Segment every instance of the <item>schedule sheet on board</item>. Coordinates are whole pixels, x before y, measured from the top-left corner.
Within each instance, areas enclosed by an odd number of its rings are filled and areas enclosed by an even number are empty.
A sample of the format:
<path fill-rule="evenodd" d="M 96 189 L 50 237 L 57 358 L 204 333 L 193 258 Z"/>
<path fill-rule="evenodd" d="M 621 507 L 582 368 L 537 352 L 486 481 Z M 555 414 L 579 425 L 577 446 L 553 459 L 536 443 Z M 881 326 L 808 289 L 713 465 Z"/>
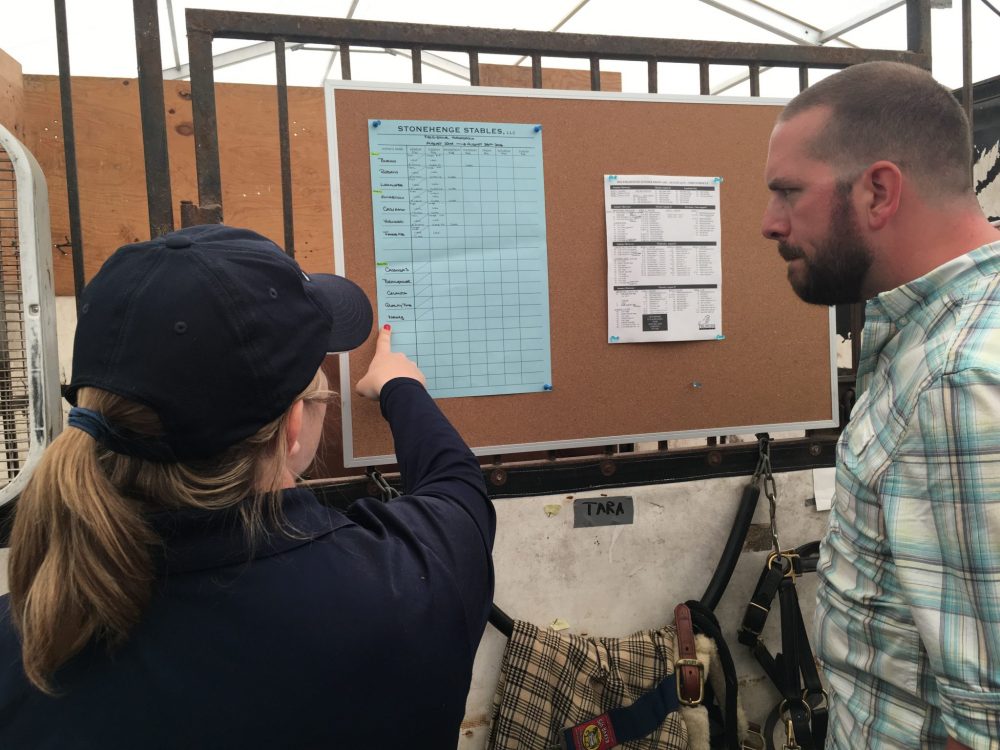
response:
<path fill-rule="evenodd" d="M 529 124 L 450 122 L 415 120 L 368 120 L 369 136 L 379 325 L 391 323 L 393 347 L 415 361 L 427 377 L 427 388 L 433 397 L 476 396 L 552 390 L 541 126 Z"/>
<path fill-rule="evenodd" d="M 718 339 L 723 337 L 721 322 L 721 279 L 720 178 L 646 175 L 606 175 L 604 179 L 607 235 L 608 279 L 608 341 L 614 343 Z"/>

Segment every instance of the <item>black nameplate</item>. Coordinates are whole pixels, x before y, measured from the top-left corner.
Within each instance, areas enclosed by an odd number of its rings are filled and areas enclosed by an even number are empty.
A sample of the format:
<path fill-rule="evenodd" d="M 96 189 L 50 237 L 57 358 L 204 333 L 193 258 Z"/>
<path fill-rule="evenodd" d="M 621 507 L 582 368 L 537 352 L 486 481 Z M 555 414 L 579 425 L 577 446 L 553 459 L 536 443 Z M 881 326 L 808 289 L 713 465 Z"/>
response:
<path fill-rule="evenodd" d="M 582 528 L 613 525 L 631 525 L 634 520 L 634 504 L 633 497 L 627 496 L 601 497 L 574 499 L 574 528 Z"/>

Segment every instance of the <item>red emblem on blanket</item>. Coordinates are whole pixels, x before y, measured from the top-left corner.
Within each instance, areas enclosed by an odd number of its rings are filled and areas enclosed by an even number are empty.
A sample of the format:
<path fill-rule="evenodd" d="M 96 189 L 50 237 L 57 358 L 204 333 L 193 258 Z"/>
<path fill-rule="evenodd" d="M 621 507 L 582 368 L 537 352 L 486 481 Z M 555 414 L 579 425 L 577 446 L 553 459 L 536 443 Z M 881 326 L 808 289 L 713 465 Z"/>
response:
<path fill-rule="evenodd" d="M 619 744 L 616 738 L 608 714 L 604 714 L 572 728 L 572 734 L 576 747 L 580 750 L 609 750 Z"/>

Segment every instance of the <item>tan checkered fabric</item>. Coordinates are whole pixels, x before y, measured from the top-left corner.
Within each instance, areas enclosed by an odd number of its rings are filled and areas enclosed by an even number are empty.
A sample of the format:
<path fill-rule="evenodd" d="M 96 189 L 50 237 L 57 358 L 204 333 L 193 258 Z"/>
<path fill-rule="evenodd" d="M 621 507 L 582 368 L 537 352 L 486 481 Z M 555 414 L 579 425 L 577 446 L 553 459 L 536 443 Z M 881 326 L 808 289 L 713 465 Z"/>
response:
<path fill-rule="evenodd" d="M 625 638 L 593 638 L 564 634 L 538 628 L 530 623 L 515 621 L 512 635 L 508 640 L 502 662 L 500 681 L 494 699 L 489 750 L 547 750 L 561 746 L 562 730 L 590 719 L 616 707 L 629 705 L 673 671 L 674 649 L 674 628 L 670 627 L 637 633 Z M 666 750 L 687 748 L 687 733 L 679 713 L 672 713 L 652 735 L 620 745 L 625 750 Z"/>

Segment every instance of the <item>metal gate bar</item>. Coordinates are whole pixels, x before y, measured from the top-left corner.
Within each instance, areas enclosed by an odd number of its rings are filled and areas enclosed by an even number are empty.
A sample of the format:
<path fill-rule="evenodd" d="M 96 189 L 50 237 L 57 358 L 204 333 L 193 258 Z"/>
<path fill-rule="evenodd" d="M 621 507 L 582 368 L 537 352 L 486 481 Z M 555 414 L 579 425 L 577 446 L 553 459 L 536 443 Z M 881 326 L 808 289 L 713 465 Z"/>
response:
<path fill-rule="evenodd" d="M 421 51 L 427 48 L 468 53 L 471 85 L 479 85 L 479 53 L 521 53 L 532 60 L 532 86 L 542 86 L 541 56 L 590 59 L 592 89 L 599 90 L 600 59 L 647 61 L 649 93 L 658 92 L 657 63 L 677 62 L 699 64 L 700 94 L 708 94 L 710 64 L 747 64 L 751 74 L 751 95 L 759 95 L 759 73 L 762 66 L 798 67 L 800 91 L 808 86 L 808 67 L 839 67 L 875 59 L 896 60 L 930 68 L 931 33 L 929 0 L 907 0 L 907 51 L 865 50 L 773 44 L 754 44 L 536 32 L 199 10 L 187 10 L 199 193 L 199 204 L 181 201 L 182 225 L 222 221 L 222 209 L 211 49 L 212 38 L 236 38 L 312 42 L 339 45 L 342 79 L 351 79 L 350 45 L 397 47 L 411 50 L 414 82 L 421 82 Z M 152 237 L 173 229 L 173 219 L 162 90 L 157 3 L 153 0 L 133 0 L 146 168 L 150 233 Z M 84 285 L 83 248 L 76 163 L 65 0 L 54 0 L 56 23 L 74 289 L 78 299 Z M 286 245 L 294 250 L 290 166 L 286 149 L 282 153 L 283 214 Z M 971 51 L 969 2 L 963 0 L 963 37 L 966 59 Z M 970 90 L 970 65 L 965 62 L 963 93 Z M 287 123 L 279 128 L 279 140 L 288 139 Z M 279 89 L 287 86 L 283 71 L 278 73 Z M 971 108 L 971 96 L 965 95 L 966 106 Z"/>
<path fill-rule="evenodd" d="M 173 231 L 173 207 L 169 174 L 169 164 L 164 106 L 164 97 L 157 2 L 153 0 L 133 0 L 133 9 L 138 65 L 138 82 L 142 128 L 150 236 L 155 237 Z"/>
<path fill-rule="evenodd" d="M 85 282 L 83 258 L 81 219 L 75 145 L 75 130 L 73 116 L 67 25 L 66 18 L 65 0 L 55 0 L 55 9 L 60 88 L 60 98 L 67 191 L 69 222 L 75 297 L 78 310 L 80 303 L 80 298 Z M 169 189 L 169 174 L 163 174 Z"/>
<path fill-rule="evenodd" d="M 414 83 L 421 82 L 421 52 L 431 50 L 470 54 L 470 79 L 478 83 L 478 54 L 520 54 L 532 59 L 532 87 L 542 87 L 541 57 L 589 59 L 592 89 L 600 90 L 600 60 L 646 61 L 650 72 L 649 89 L 656 90 L 656 63 L 699 63 L 702 93 L 707 93 L 710 64 L 745 64 L 750 71 L 752 95 L 759 96 L 759 75 L 761 66 L 799 68 L 801 85 L 805 68 L 839 68 L 866 61 L 891 60 L 930 68 L 930 0 L 907 0 L 908 50 L 904 51 L 670 39 L 494 29 L 193 9 L 186 11 L 199 194 L 198 210 L 190 216 L 200 221 L 222 221 L 223 214 L 211 41 L 216 38 L 260 40 L 282 43 L 317 43 L 341 47 L 343 77 L 350 78 L 349 57 L 345 53 L 352 45 L 407 49 L 411 54 Z M 277 73 L 279 90 L 285 86 L 283 60 Z M 278 138 L 288 138 L 285 124 Z M 290 214 L 290 196 L 283 201 Z"/>

